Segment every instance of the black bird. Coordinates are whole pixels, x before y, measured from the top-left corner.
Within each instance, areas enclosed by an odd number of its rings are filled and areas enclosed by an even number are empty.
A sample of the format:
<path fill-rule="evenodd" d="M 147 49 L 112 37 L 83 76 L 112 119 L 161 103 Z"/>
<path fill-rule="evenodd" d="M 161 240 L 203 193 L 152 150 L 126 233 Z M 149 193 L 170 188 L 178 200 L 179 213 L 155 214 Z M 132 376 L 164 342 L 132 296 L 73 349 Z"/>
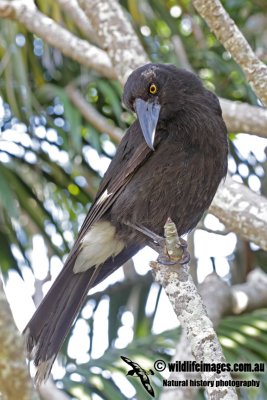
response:
<path fill-rule="evenodd" d="M 118 147 L 117 152 L 101 182 L 99 190 L 81 228 L 76 241 L 59 275 L 25 329 L 28 353 L 37 367 L 36 380 L 38 384 L 48 377 L 56 356 L 72 323 L 84 302 L 89 289 L 100 282 L 123 264 L 145 245 L 150 245 L 153 240 L 133 227 L 140 227 L 144 233 L 146 229 L 157 235 L 163 236 L 163 227 L 169 216 L 177 226 L 178 234 L 182 235 L 192 230 L 210 204 L 221 180 L 226 175 L 228 147 L 227 132 L 217 97 L 204 88 L 199 78 L 190 72 L 172 65 L 156 64 L 147 64 L 135 70 L 129 77 L 124 88 L 123 101 L 126 107 L 137 113 L 137 119 L 129 128 Z"/>
<path fill-rule="evenodd" d="M 138 363 L 134 362 L 128 358 L 124 356 L 121 356 L 121 359 L 132 367 L 132 368 L 129 372 L 128 370 L 127 376 L 131 376 L 140 378 L 140 380 L 143 386 L 152 397 L 154 397 L 154 392 L 153 388 L 150 383 L 150 381 L 148 375 L 154 375 L 154 371 L 150 369 L 149 371 L 144 370 Z"/>

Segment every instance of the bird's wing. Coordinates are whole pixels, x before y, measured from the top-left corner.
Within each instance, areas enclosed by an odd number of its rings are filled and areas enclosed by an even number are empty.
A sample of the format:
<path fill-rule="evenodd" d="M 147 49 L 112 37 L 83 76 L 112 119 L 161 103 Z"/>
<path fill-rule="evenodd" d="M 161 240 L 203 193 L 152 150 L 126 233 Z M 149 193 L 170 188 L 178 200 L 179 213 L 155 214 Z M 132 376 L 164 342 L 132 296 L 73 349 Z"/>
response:
<path fill-rule="evenodd" d="M 90 209 L 83 223 L 78 235 L 77 239 L 69 256 L 66 262 L 71 261 L 77 257 L 81 240 L 93 224 L 99 220 L 109 209 L 124 189 L 134 174 L 152 153 L 151 149 L 149 149 L 144 140 L 138 124 L 133 124 L 128 130 L 125 136 L 122 140 L 118 148 L 117 152 L 110 165 L 102 181 L 95 200 Z"/>

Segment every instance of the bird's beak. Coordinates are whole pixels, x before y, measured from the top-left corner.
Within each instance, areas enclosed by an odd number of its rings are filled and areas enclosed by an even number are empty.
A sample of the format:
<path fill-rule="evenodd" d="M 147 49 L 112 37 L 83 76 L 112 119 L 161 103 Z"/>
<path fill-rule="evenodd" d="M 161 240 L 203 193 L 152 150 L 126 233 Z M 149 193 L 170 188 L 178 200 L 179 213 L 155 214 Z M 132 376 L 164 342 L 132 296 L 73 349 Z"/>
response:
<path fill-rule="evenodd" d="M 145 140 L 150 149 L 154 150 L 154 141 L 156 128 L 159 116 L 160 110 L 160 105 L 156 103 L 152 102 L 145 101 L 139 98 L 135 100 L 134 106 Z"/>

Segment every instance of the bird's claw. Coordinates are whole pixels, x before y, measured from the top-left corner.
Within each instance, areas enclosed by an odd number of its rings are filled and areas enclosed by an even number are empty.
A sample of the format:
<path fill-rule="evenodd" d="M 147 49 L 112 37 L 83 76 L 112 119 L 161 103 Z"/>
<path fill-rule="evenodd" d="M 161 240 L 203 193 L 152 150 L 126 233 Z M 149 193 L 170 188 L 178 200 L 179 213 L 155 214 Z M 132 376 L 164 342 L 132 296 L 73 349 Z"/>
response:
<path fill-rule="evenodd" d="M 165 255 L 163 251 L 158 257 L 157 260 L 158 263 L 164 265 L 169 266 L 177 264 L 177 261 L 171 261 L 169 257 Z"/>
<path fill-rule="evenodd" d="M 181 259 L 179 260 L 179 264 L 184 265 L 189 263 L 190 259 L 190 254 L 187 250 L 183 250 L 183 253 Z"/>

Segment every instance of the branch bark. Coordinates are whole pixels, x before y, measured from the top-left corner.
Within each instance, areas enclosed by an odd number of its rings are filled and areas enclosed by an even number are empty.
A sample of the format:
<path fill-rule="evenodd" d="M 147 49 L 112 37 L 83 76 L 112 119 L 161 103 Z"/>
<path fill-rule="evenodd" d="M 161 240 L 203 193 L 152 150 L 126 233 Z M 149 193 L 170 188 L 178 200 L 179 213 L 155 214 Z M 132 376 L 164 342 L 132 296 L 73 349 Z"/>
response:
<path fill-rule="evenodd" d="M 85 100 L 79 90 L 75 86 L 71 84 L 66 87 L 67 94 L 72 102 L 79 110 L 85 119 L 92 124 L 95 128 L 101 132 L 107 133 L 114 142 L 118 144 L 123 136 L 123 132 L 120 128 L 113 126 L 89 103 Z"/>
<path fill-rule="evenodd" d="M 265 105 L 267 105 L 267 66 L 258 59 L 245 38 L 234 22 L 224 8 L 219 0 L 193 0 L 192 3 L 196 9 L 206 22 L 219 40 L 237 63 L 243 70 L 248 80 L 254 88 L 255 92 Z"/>
<path fill-rule="evenodd" d="M 238 234 L 245 239 L 251 241 L 260 246 L 263 250 L 267 250 L 267 199 L 253 192 L 242 184 L 236 182 L 228 176 L 225 181 L 220 186 L 209 209 L 209 211 L 220 219 L 226 226 L 228 228 Z"/>
<path fill-rule="evenodd" d="M 88 43 L 87 41 L 80 39 L 62 27 L 50 18 L 38 11 L 34 4 L 30 1 L 20 0 L 6 1 L 0 0 L 0 17 L 12 19 L 16 20 L 23 24 L 30 32 L 34 33 L 52 46 L 60 50 L 65 55 L 92 69 L 110 79 L 115 79 L 116 75 L 108 56 L 104 51 Z"/>
<path fill-rule="evenodd" d="M 219 362 L 226 363 L 221 347 L 217 337 L 200 296 L 192 279 L 188 271 L 188 265 L 184 266 L 179 265 L 179 255 L 177 251 L 179 240 L 175 226 L 171 221 L 167 221 L 165 226 L 166 248 L 170 260 L 177 263 L 173 265 L 164 265 L 158 262 L 151 262 L 150 264 L 154 271 L 155 280 L 163 286 L 183 329 L 185 330 L 191 347 L 192 353 L 198 363 L 202 362 L 211 364 L 216 364 Z M 237 399 L 235 388 L 230 386 L 224 387 L 220 386 L 216 387 L 216 381 L 221 380 L 227 381 L 232 380 L 231 375 L 227 372 L 223 372 L 219 374 L 215 372 L 201 372 L 201 377 L 203 381 L 211 381 L 215 382 L 214 388 L 207 386 L 206 390 L 210 400 L 216 400 L 223 399 L 232 400 Z"/>
<path fill-rule="evenodd" d="M 121 7 L 117 1 L 111 0 L 98 0 L 97 2 L 94 0 L 78 0 L 81 7 L 85 12 L 93 27 L 97 33 L 100 41 L 103 43 L 103 48 L 107 51 L 118 78 L 123 85 L 132 70 L 140 66 L 149 62 L 149 60 L 131 24 L 126 17 Z"/>
<path fill-rule="evenodd" d="M 228 131 L 232 133 L 247 133 L 255 135 L 262 137 L 267 138 L 267 110 L 263 108 L 250 105 L 250 104 L 238 102 L 239 101 L 231 101 L 226 99 L 220 98 L 220 104 L 222 109 L 223 115 L 224 120 L 227 126 Z"/>

